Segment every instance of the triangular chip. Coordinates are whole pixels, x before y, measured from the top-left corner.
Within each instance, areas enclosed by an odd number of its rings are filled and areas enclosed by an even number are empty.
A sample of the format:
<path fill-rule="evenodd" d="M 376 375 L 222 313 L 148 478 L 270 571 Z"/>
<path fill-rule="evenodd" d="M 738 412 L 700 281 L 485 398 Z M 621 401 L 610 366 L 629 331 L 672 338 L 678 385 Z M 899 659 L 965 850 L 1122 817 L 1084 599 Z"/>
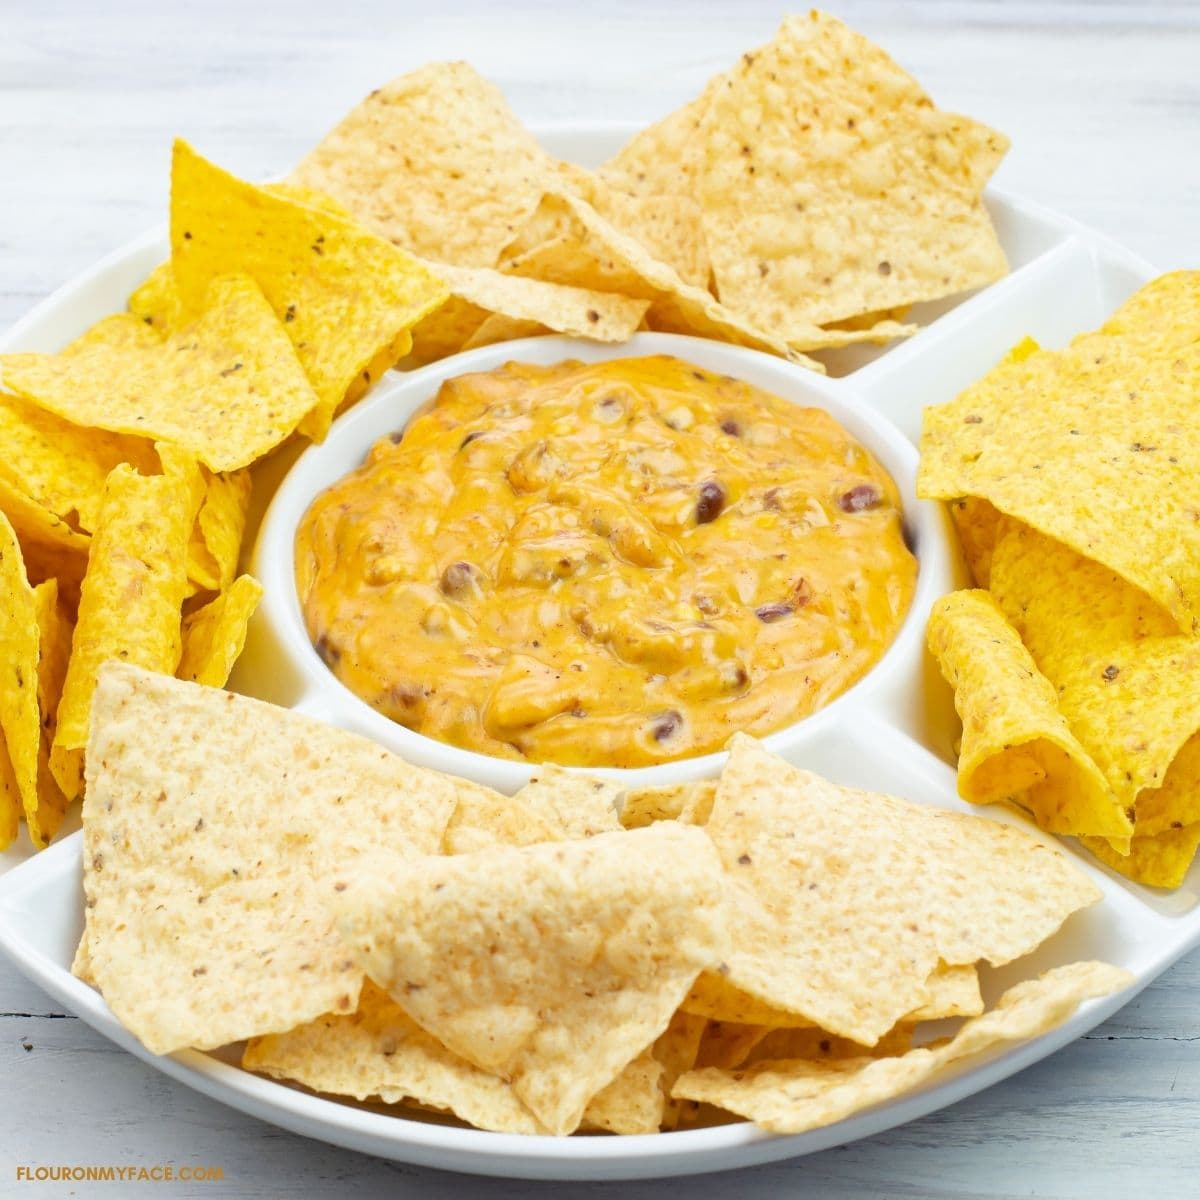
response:
<path fill-rule="evenodd" d="M 282 442 L 318 401 L 288 339 L 257 284 L 245 274 L 231 274 L 205 281 L 195 294 L 196 316 L 160 341 L 128 345 L 128 327 L 147 328 L 133 314 L 119 314 L 98 323 L 85 344 L 75 343 L 60 355 L 12 354 L 0 358 L 6 384 L 39 406 L 78 424 L 172 442 L 188 450 L 214 471 L 234 470 L 249 464 Z"/>
<path fill-rule="evenodd" d="M 1009 357 L 950 403 L 925 410 L 917 494 L 938 499 L 977 497 L 1114 572 L 1149 595 L 1169 613 L 1181 631 L 1193 636 L 1200 628 L 1200 523 L 1191 515 L 1200 511 L 1200 427 L 1178 415 L 1191 410 L 1200 382 L 1200 270 L 1165 275 L 1136 293 L 1098 332 L 1080 335 L 1066 348 Z M 1066 502 L 1068 496 L 1091 498 L 1086 502 Z"/>
<path fill-rule="evenodd" d="M 414 767 L 370 741 L 259 701 L 110 662 L 99 673 L 87 759 L 84 868 L 89 955 L 95 979 L 114 1015 L 155 1054 L 186 1047 L 211 1048 L 248 1037 L 287 1030 L 331 1012 L 354 1012 L 363 975 L 336 930 L 327 902 L 333 877 L 372 850 L 395 862 L 436 851 L 458 791 L 474 786 Z"/>
<path fill-rule="evenodd" d="M 535 767 L 528 783 L 512 797 L 512 803 L 526 808 L 567 838 L 591 837 L 599 833 L 618 831 L 622 828 L 616 812 L 625 788 L 616 783 L 551 764 L 540 764 Z"/>
<path fill-rule="evenodd" d="M 334 415 L 353 388 L 361 390 L 363 371 L 373 371 L 371 381 L 409 350 L 409 329 L 446 299 L 445 286 L 413 257 L 350 221 L 247 183 L 216 167 L 179 140 L 174 150 L 171 201 L 172 270 L 182 303 L 190 310 L 200 304 L 211 279 L 235 271 L 246 273 L 259 285 L 292 343 L 318 400 L 300 430 L 320 441 Z"/>
<path fill-rule="evenodd" d="M 192 613 L 184 620 L 182 634 L 182 652 L 177 673 L 180 678 L 213 687 L 224 687 L 244 645 L 249 621 L 263 593 L 262 586 L 250 575 L 240 577 L 225 591 L 208 604 Z"/>
<path fill-rule="evenodd" d="M 206 491 L 189 547 L 189 579 L 205 590 L 220 591 L 229 587 L 235 577 L 245 528 L 252 484 L 248 470 L 224 474 L 205 473 Z"/>
<path fill-rule="evenodd" d="M 289 1031 L 249 1040 L 243 1056 L 242 1067 L 276 1078 L 295 1081 L 315 1091 L 363 1100 L 374 1097 L 388 1104 L 413 1101 L 451 1112 L 478 1128 L 500 1132 L 534 1134 L 545 1131 L 504 1080 L 467 1063 L 421 1029 L 387 994 L 368 980 L 363 983 L 356 1011 L 345 1015 L 330 1013 Z"/>
<path fill-rule="evenodd" d="M 749 321 L 804 350 L 811 326 L 952 294 L 993 282 L 1008 267 L 980 193 L 1008 146 L 1005 137 L 966 118 L 938 111 L 918 84 L 879 48 L 829 15 L 817 11 L 785 19 L 773 42 L 743 57 L 715 90 L 698 130 L 705 152 L 697 186 L 719 299 Z"/>
<path fill-rule="evenodd" d="M 499 847 L 473 854 L 362 868 L 343 879 L 341 930 L 370 977 L 386 989 L 424 1029 L 477 1066 L 511 1079 L 518 1096 L 553 1133 L 568 1133 L 578 1126 L 589 1101 L 664 1030 L 697 971 L 716 962 L 725 950 L 720 868 L 703 833 L 667 823 L 649 829 L 519 848 Z"/>
<path fill-rule="evenodd" d="M 954 1038 L 937 1045 L 915 1049 L 896 1057 L 768 1060 L 740 1071 L 706 1070 L 690 1072 L 675 1082 L 674 1097 L 715 1104 L 747 1117 L 772 1132 L 793 1134 L 839 1121 L 860 1110 L 891 1099 L 922 1084 L 954 1061 L 987 1051 L 1002 1043 L 1034 1038 L 1064 1022 L 1082 1001 L 1116 992 L 1134 981 L 1128 972 L 1101 962 L 1084 962 L 1061 967 L 1009 989 L 990 1012 L 966 1022 Z"/>
<path fill-rule="evenodd" d="M 869 1045 L 925 1001 L 926 982 L 939 964 L 1004 963 L 1031 951 L 1054 932 L 1071 913 L 1102 898 L 1099 889 L 1060 851 L 1016 828 L 970 815 L 924 807 L 891 797 L 838 787 L 765 752 L 752 738 L 735 735 L 706 831 L 717 847 L 726 870 L 731 949 L 723 973 L 729 983 L 760 1000 L 806 1018 L 829 1031 Z"/>
<path fill-rule="evenodd" d="M 510 110 L 501 92 L 464 62 L 430 64 L 375 90 L 312 150 L 292 173 L 291 181 L 330 194 L 371 230 L 416 254 L 458 265 L 492 267 L 501 249 L 537 205 L 548 179 L 554 177 L 556 166 Z"/>

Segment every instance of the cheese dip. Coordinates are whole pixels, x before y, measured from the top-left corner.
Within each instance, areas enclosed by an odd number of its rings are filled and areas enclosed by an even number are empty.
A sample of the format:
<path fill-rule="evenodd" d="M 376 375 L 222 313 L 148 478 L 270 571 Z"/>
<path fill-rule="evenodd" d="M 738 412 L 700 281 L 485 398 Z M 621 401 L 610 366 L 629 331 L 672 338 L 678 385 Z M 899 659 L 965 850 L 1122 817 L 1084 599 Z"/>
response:
<path fill-rule="evenodd" d="M 345 685 L 386 716 L 427 736 L 493 756 L 582 765 L 634 767 L 717 751 L 736 730 L 761 736 L 801 719 L 843 692 L 878 660 L 897 632 L 912 598 L 917 565 L 904 540 L 896 486 L 873 457 L 824 411 L 791 404 L 742 382 L 660 356 L 544 367 L 516 363 L 450 380 L 411 425 L 376 444 L 361 467 L 317 498 L 301 522 L 296 541 L 297 584 L 309 634 L 325 663 Z"/>

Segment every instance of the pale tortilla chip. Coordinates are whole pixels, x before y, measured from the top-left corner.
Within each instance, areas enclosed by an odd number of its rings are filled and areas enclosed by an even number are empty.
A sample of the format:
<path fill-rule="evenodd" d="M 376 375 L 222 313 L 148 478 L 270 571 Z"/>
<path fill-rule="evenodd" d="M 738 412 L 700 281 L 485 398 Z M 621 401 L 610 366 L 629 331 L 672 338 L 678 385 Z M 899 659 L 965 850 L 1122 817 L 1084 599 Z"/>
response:
<path fill-rule="evenodd" d="M 677 1128 L 689 1103 L 672 1099 L 670 1093 L 675 1081 L 680 1075 L 694 1067 L 702 1038 L 708 1023 L 706 1018 L 678 1010 L 672 1017 L 668 1027 L 653 1044 L 652 1052 L 664 1068 L 660 1083 L 666 1101 L 660 1125 L 664 1130 L 671 1130 Z"/>
<path fill-rule="evenodd" d="M 713 94 L 699 128 L 705 155 L 697 186 L 719 299 L 754 324 L 804 349 L 811 326 L 957 293 L 989 283 L 1005 274 L 1008 266 L 980 194 L 1009 144 L 1003 136 L 967 118 L 937 111 L 923 90 L 879 48 L 832 17 L 816 11 L 785 19 L 774 41 L 740 60 Z"/>
<path fill-rule="evenodd" d="M 675 1097 L 716 1104 L 747 1117 L 772 1132 L 792 1134 L 830 1124 L 917 1087 L 954 1061 L 990 1050 L 998 1044 L 1037 1037 L 1065 1021 L 1083 1001 L 1115 992 L 1133 982 L 1132 974 L 1104 963 L 1084 962 L 1062 967 L 1008 989 L 992 1011 L 966 1022 L 955 1037 L 939 1045 L 917 1048 L 897 1057 L 832 1059 L 827 1061 L 769 1060 L 740 1071 L 705 1070 L 687 1073 L 678 1080 L 672 1092 Z"/>
<path fill-rule="evenodd" d="M 665 1098 L 661 1083 L 664 1072 L 663 1064 L 648 1049 L 629 1063 L 619 1075 L 589 1101 L 581 1122 L 581 1129 L 599 1130 L 626 1135 L 658 1133 L 664 1117 Z"/>
<path fill-rule="evenodd" d="M 248 275 L 218 277 L 196 294 L 197 314 L 162 341 L 131 347 L 125 344 L 128 325 L 145 328 L 133 314 L 121 314 L 99 322 L 85 348 L 77 343 L 59 355 L 13 354 L 0 357 L 6 384 L 32 402 L 78 424 L 172 442 L 188 450 L 214 471 L 236 470 L 262 456 L 289 436 L 317 401 L 294 350 L 259 287 Z"/>
<path fill-rule="evenodd" d="M 537 205 L 547 181 L 555 176 L 555 165 L 511 111 L 499 90 L 463 62 L 430 64 L 375 90 L 309 153 L 290 176 L 291 181 L 324 192 L 347 207 L 367 227 L 418 255 L 458 265 L 492 267 L 501 249 Z"/>
<path fill-rule="evenodd" d="M 955 695 L 955 706 L 964 724 L 958 768 L 959 794 L 978 805 L 1010 801 L 1029 809 L 1041 827 L 1052 832 L 1123 838 L 1132 834 L 1132 823 L 1099 768 L 1072 732 L 1059 707 L 1057 690 L 1043 675 L 989 592 L 974 590 L 951 593 L 934 603 L 928 629 L 929 645 Z"/>
<path fill-rule="evenodd" d="M 113 1013 L 155 1054 L 186 1047 L 211 1048 L 257 1035 L 285 1032 L 325 1014 L 354 1012 L 363 975 L 336 930 L 326 899 L 331 876 L 348 870 L 368 851 L 387 854 L 389 863 L 436 851 L 457 795 L 473 786 L 408 764 L 372 742 L 262 702 L 110 662 L 101 668 L 94 701 L 84 809 L 84 877 L 91 970 Z"/>
<path fill-rule="evenodd" d="M 624 790 L 620 784 L 547 763 L 537 765 L 528 783 L 512 797 L 513 804 L 520 804 L 567 838 L 591 837 L 599 833 L 619 831 L 622 827 L 617 812 Z"/>
<path fill-rule="evenodd" d="M 543 325 L 555 332 L 602 342 L 625 342 L 637 329 L 648 306 L 647 301 L 585 288 L 503 274 L 493 270 L 429 263 L 430 268 L 446 281 L 452 292 L 452 301 L 425 318 L 414 330 L 413 364 L 425 363 L 458 351 L 477 334 L 491 313 Z"/>
<path fill-rule="evenodd" d="M 149 440 L 113 434 L 102 429 L 77 425 L 42 409 L 17 396 L 0 395 L 0 443 L 4 448 L 3 470 L 9 474 L 12 484 L 41 506 L 83 533 L 94 530 L 105 479 L 112 468 L 123 462 L 131 463 L 144 474 L 157 471 L 157 460 Z"/>
<path fill-rule="evenodd" d="M 367 979 L 362 986 L 356 1011 L 350 1014 L 327 1014 L 292 1030 L 249 1040 L 242 1058 L 242 1067 L 276 1078 L 295 1081 L 315 1091 L 365 1100 L 376 1096 L 386 1104 L 414 1101 L 451 1112 L 478 1128 L 506 1133 L 537 1134 L 545 1131 L 502 1079 L 476 1068 L 452 1053 L 420 1028 L 386 994 Z"/>
<path fill-rule="evenodd" d="M 499 313 L 494 313 L 487 316 L 461 345 L 463 351 L 494 344 L 528 337 L 541 336 L 555 332 L 551 328 L 536 320 L 510 317 Z"/>
<path fill-rule="evenodd" d="M 708 819 L 716 793 L 717 783 L 711 779 L 692 783 L 632 789 L 626 792 L 621 805 L 621 822 L 627 828 L 639 828 L 660 820 L 678 820 L 686 824 L 703 825 Z"/>
<path fill-rule="evenodd" d="M 410 349 L 410 328 L 446 300 L 446 288 L 421 262 L 354 223 L 329 212 L 279 196 L 238 179 L 203 159 L 182 141 L 176 141 L 173 160 L 171 206 L 172 271 L 183 304 L 190 309 L 198 305 L 212 279 L 236 270 L 253 277 L 277 316 L 317 397 L 299 428 L 315 441 L 323 438 L 337 408 L 375 380 Z"/>
<path fill-rule="evenodd" d="M 925 1001 L 926 982 L 940 961 L 954 966 L 984 960 L 998 966 L 1031 951 L 1054 932 L 1072 912 L 1101 900 L 1101 892 L 1062 852 L 1019 829 L 970 815 L 924 807 L 886 796 L 840 788 L 768 754 L 750 737 L 735 735 L 706 831 L 717 847 L 728 876 L 726 888 L 732 947 L 722 972 L 729 983 L 757 999 L 803 1017 L 835 1034 L 869 1045 Z"/>
<path fill-rule="evenodd" d="M 471 853 L 498 845 L 521 846 L 563 839 L 563 832 L 552 822 L 511 797 L 481 787 L 461 795 L 447 825 L 443 841 L 443 853 L 450 855 Z"/>
<path fill-rule="evenodd" d="M 364 968 L 428 1032 L 476 1065 L 510 1079 L 518 1096 L 553 1133 L 569 1133 L 579 1125 L 588 1102 L 664 1030 L 697 971 L 719 959 L 725 948 L 719 863 L 703 833 L 663 823 L 655 828 L 521 848 L 498 847 L 473 854 L 359 868 L 338 896 L 343 934 Z"/>

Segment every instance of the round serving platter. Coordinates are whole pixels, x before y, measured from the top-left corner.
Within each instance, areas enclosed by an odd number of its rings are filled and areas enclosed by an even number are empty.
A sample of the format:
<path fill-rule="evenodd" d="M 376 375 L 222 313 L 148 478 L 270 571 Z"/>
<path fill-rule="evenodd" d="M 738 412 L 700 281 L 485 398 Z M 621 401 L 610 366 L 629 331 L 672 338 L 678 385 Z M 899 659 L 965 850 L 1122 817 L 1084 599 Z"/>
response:
<path fill-rule="evenodd" d="M 252 564 L 267 590 L 232 685 L 240 691 L 290 705 L 376 739 L 411 760 L 514 791 L 530 768 L 453 750 L 394 725 L 344 690 L 324 669 L 303 634 L 291 573 L 291 530 L 313 494 L 356 464 L 373 439 L 399 427 L 452 374 L 492 367 L 511 358 L 537 362 L 669 353 L 747 380 L 793 401 L 825 407 L 874 452 L 897 480 L 921 571 L 913 609 L 890 651 L 858 685 L 809 720 L 765 739 L 771 749 L 842 784 L 892 793 L 938 807 L 967 810 L 956 791 L 952 744 L 956 727 L 949 693 L 924 651 L 924 622 L 933 599 L 963 580 L 943 513 L 915 499 L 916 442 L 924 405 L 948 402 L 1026 334 L 1051 347 L 1099 324 L 1129 293 L 1156 273 L 1150 265 L 1092 231 L 1031 203 L 992 190 L 986 196 L 1012 269 L 1007 278 L 973 295 L 916 307 L 921 332 L 902 344 L 826 353 L 826 378 L 756 352 L 695 339 L 648 333 L 616 348 L 545 338 L 486 347 L 415 372 L 389 375 L 367 399 L 338 421 L 324 445 L 306 450 L 287 474 L 263 521 Z M 1117 996 L 1087 1003 L 1066 1023 L 1042 1037 L 969 1060 L 921 1089 L 831 1126 L 797 1136 L 773 1136 L 745 1123 L 647 1136 L 528 1137 L 490 1133 L 318 1096 L 241 1071 L 235 1055 L 188 1051 L 161 1058 L 150 1054 L 116 1022 L 97 993 L 69 974 L 83 914 L 79 833 L 34 856 L 25 834 L 0 860 L 0 945 L 24 973 L 97 1030 L 166 1074 L 232 1107 L 303 1135 L 400 1161 L 483 1174 L 581 1180 L 683 1175 L 779 1160 L 850 1142 L 932 1112 L 1021 1070 L 1097 1025 L 1200 940 L 1200 867 L 1169 896 L 1127 882 L 1064 843 L 1103 890 L 1104 902 L 1076 916 L 1036 954 L 1000 970 L 981 972 L 985 999 L 992 1000 L 1010 983 L 1062 963 L 1093 957 L 1130 969 L 1137 982 Z M 123 308 L 129 293 L 168 252 L 164 231 L 156 231 L 110 256 L 39 305 L 0 341 L 0 350 L 57 350 L 100 317 Z M 603 162 L 634 130 L 625 126 L 580 125 L 537 129 L 548 151 L 584 165 Z M 722 755 L 618 774 L 644 785 L 705 777 L 718 772 Z M 988 817 L 1028 826 L 1018 814 L 990 808 Z"/>

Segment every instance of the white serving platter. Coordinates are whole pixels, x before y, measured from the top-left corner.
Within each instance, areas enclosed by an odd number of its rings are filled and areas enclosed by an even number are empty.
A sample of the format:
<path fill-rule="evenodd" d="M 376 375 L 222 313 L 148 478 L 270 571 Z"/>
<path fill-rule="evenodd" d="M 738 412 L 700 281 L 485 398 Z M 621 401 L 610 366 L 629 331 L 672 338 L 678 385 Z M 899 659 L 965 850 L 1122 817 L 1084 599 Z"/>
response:
<path fill-rule="evenodd" d="M 522 782 L 523 767 L 450 750 L 390 723 L 332 681 L 299 631 L 290 573 L 290 528 L 314 491 L 356 463 L 374 438 L 400 426 L 445 376 L 516 357 L 534 361 L 669 352 L 740 376 L 796 401 L 826 406 L 874 451 L 897 479 L 922 570 L 913 611 L 888 655 L 859 685 L 814 717 L 767 740 L 785 757 L 845 784 L 887 791 L 939 807 L 967 810 L 956 794 L 949 695 L 923 649 L 923 623 L 933 599 L 961 579 L 943 515 L 912 495 L 922 406 L 948 401 L 1026 334 L 1053 347 L 1096 325 L 1132 291 L 1156 273 L 1151 266 L 1093 231 L 1026 201 L 994 191 L 987 197 L 1013 271 L 1004 280 L 967 297 L 917 308 L 922 331 L 899 345 L 827 353 L 828 378 L 749 351 L 667 335 L 641 335 L 625 347 L 605 348 L 547 339 L 490 347 L 410 375 L 391 375 L 362 403 L 339 421 L 325 444 L 304 452 L 280 489 L 264 521 L 254 560 L 268 591 L 234 684 L 239 690 L 287 703 L 378 739 L 410 759 L 471 776 L 511 791 Z M 1129 968 L 1137 982 L 1123 993 L 1084 1005 L 1069 1021 L 1045 1036 L 970 1060 L 923 1088 L 822 1130 L 780 1138 L 743 1123 L 650 1136 L 539 1138 L 489 1133 L 318 1096 L 240 1071 L 235 1056 L 188 1051 L 162 1058 L 151 1055 L 116 1022 L 98 994 L 68 972 L 83 922 L 79 833 L 34 856 L 26 838 L 0 857 L 0 948 L 38 985 L 100 1032 L 173 1078 L 246 1113 L 301 1134 L 400 1161 L 482 1174 L 576 1180 L 670 1176 L 733 1168 L 802 1155 L 862 1138 L 941 1108 L 1017 1072 L 1096 1026 L 1200 940 L 1200 868 L 1173 894 L 1133 886 L 1064 842 L 1105 893 L 1103 903 L 1075 917 L 1040 951 L 1002 970 L 982 972 L 985 996 L 990 1001 L 1009 983 L 1060 963 L 1095 957 Z M 123 308 L 128 294 L 169 251 L 160 229 L 112 255 L 47 299 L 0 340 L 0 350 L 56 350 L 96 320 Z M 583 125 L 539 130 L 549 151 L 587 166 L 601 162 L 633 132 L 626 126 Z M 720 755 L 636 773 L 642 782 L 701 777 L 719 769 Z M 1015 812 L 971 809 L 997 820 L 1026 824 Z"/>

